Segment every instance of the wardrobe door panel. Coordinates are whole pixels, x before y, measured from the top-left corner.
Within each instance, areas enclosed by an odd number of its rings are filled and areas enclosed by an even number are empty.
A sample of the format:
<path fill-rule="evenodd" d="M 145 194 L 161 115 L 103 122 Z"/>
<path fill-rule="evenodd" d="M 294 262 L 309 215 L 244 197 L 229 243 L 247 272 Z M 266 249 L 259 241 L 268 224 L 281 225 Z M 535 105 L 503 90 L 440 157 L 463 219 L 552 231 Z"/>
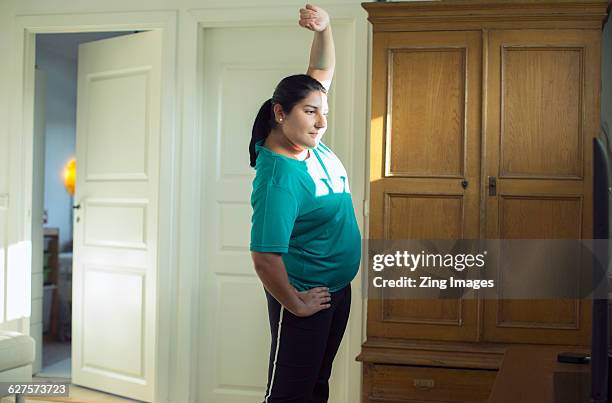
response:
<path fill-rule="evenodd" d="M 460 177 L 464 174 L 465 112 L 466 81 L 465 66 L 467 55 L 467 48 L 452 48 L 437 45 L 430 48 L 388 48 L 388 104 L 386 162 L 386 176 L 419 176 L 423 177 L 442 176 Z"/>
<path fill-rule="evenodd" d="M 496 192 L 485 195 L 486 217 L 486 238 L 494 239 L 589 239 L 591 235 L 591 139 L 599 133 L 599 32 L 586 30 L 529 31 L 500 30 L 489 32 L 487 55 L 488 63 L 486 90 L 485 171 L 487 176 L 496 178 Z M 590 301 L 576 299 L 543 300 L 534 295 L 532 299 L 513 300 L 504 298 L 504 280 L 518 276 L 522 268 L 510 266 L 498 271 L 497 285 L 502 299 L 485 301 L 484 337 L 485 341 L 555 344 L 587 344 L 590 336 Z M 579 256 L 576 256 L 576 271 L 569 274 L 578 277 Z M 500 261 L 504 260 L 502 248 Z"/>
<path fill-rule="evenodd" d="M 586 48 L 578 46 L 514 46 L 501 44 L 501 100 L 503 106 L 500 125 L 500 176 L 506 178 L 512 177 L 565 178 L 581 179 L 582 175 L 582 143 L 583 131 L 582 118 L 583 102 L 581 89 L 585 83 L 583 64 Z"/>
<path fill-rule="evenodd" d="M 380 33 L 374 37 L 373 60 L 371 165 L 370 180 L 370 238 L 377 240 L 452 239 L 479 238 L 479 212 L 480 150 L 481 32 L 408 32 Z M 385 298 L 385 289 L 370 290 L 368 312 L 368 336 L 405 339 L 454 340 L 473 341 L 477 339 L 478 301 L 459 298 L 439 298 L 440 289 L 427 290 L 407 289 L 401 298 Z"/>

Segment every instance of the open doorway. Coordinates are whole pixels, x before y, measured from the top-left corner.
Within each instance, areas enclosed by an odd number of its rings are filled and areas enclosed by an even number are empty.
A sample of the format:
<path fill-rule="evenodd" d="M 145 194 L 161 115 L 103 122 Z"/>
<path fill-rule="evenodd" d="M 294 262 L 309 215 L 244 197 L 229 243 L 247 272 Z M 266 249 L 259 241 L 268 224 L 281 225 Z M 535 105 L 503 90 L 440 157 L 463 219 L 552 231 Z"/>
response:
<path fill-rule="evenodd" d="M 33 259 L 33 288 L 41 283 L 35 277 L 42 277 L 42 290 L 32 290 L 32 312 L 40 312 L 32 316 L 31 333 L 37 342 L 36 359 L 33 368 L 34 376 L 71 379 L 72 289 L 73 258 L 74 182 L 67 181 L 66 174 L 71 175 L 70 170 L 75 161 L 77 100 L 78 49 L 80 44 L 135 33 L 131 32 L 102 32 L 80 33 L 36 34 L 36 85 L 34 153 L 34 187 L 33 218 L 38 217 L 33 226 L 33 234 L 41 234 L 43 241 L 40 250 L 32 252 L 40 254 L 42 259 Z"/>
<path fill-rule="evenodd" d="M 77 77 L 76 180 L 74 204 L 81 208 L 73 211 L 73 247 L 71 283 L 71 384 L 142 401 L 166 401 L 168 394 L 168 355 L 172 335 L 169 324 L 174 323 L 170 302 L 177 294 L 170 265 L 177 257 L 176 203 L 176 173 L 179 166 L 176 130 L 176 12 L 144 12 L 29 15 L 16 17 L 13 60 L 18 66 L 12 87 L 14 110 L 9 117 L 13 130 L 9 144 L 12 200 L 10 207 L 20 246 L 13 255 L 17 266 L 22 259 L 27 277 L 17 278 L 25 288 L 20 302 L 25 315 L 18 325 L 20 332 L 29 333 L 38 340 L 37 350 L 42 353 L 43 301 L 43 212 L 44 187 L 37 198 L 37 178 L 44 177 L 44 152 L 37 153 L 35 108 L 36 40 L 39 34 L 66 34 L 100 32 L 121 32 L 120 36 L 79 44 Z"/>

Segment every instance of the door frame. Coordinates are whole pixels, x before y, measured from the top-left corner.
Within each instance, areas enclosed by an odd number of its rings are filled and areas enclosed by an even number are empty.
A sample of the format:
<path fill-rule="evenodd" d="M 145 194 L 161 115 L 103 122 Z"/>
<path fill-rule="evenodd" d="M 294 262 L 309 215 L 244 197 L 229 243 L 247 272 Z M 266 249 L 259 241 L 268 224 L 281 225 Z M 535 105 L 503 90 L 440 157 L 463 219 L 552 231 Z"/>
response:
<path fill-rule="evenodd" d="M 11 43 L 14 63 L 12 74 L 14 78 L 9 89 L 13 101 L 9 121 L 9 146 L 10 198 L 8 220 L 8 238 L 18 241 L 25 246 L 18 251 L 14 261 L 23 267 L 24 301 L 30 301 L 30 285 L 32 270 L 31 232 L 32 224 L 33 154 L 34 85 L 36 34 L 156 30 L 162 31 L 161 117 L 158 230 L 158 244 L 166 246 L 158 249 L 157 328 L 155 395 L 157 402 L 168 403 L 171 395 L 176 402 L 183 401 L 181 395 L 172 392 L 189 389 L 188 381 L 175 376 L 173 356 L 186 349 L 175 333 L 178 317 L 175 313 L 182 297 L 176 291 L 179 202 L 176 190 L 180 168 L 180 141 L 178 137 L 176 75 L 177 13 L 172 11 L 141 11 L 135 12 L 61 14 L 47 15 L 24 15 L 15 17 Z M 22 321 L 20 331 L 29 335 L 29 317 L 32 312 L 23 312 L 26 320 Z"/>

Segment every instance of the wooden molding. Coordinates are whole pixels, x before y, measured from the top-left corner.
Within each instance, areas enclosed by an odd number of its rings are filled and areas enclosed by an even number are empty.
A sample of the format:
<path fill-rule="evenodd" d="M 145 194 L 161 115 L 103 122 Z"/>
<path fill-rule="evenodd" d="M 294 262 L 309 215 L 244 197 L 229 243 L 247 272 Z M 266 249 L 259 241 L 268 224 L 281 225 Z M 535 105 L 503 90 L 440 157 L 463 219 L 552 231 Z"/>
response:
<path fill-rule="evenodd" d="M 499 369 L 506 346 L 499 344 L 480 344 L 453 342 L 443 343 L 439 342 L 397 341 L 370 338 L 362 345 L 362 353 L 357 357 L 357 361 L 385 364 L 408 365 L 484 369 Z"/>
<path fill-rule="evenodd" d="M 609 0 L 590 1 L 546 0 L 541 1 L 527 0 L 491 0 L 487 1 L 463 0 L 443 0 L 436 1 L 398 2 L 388 3 L 384 2 L 362 3 L 362 7 L 369 13 L 368 19 L 374 26 L 374 31 L 433 30 L 456 28 L 468 29 L 495 28 L 505 29 L 526 27 L 537 28 L 580 28 L 601 29 L 602 22 L 607 15 Z"/>

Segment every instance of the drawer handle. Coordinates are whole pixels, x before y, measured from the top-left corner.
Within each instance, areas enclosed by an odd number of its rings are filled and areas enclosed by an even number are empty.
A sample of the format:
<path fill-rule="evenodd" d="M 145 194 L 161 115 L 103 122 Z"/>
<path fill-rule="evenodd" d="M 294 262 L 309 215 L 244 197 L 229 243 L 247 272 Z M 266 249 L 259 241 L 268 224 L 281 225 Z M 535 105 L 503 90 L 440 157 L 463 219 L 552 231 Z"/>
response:
<path fill-rule="evenodd" d="M 413 383 L 415 388 L 424 389 L 432 389 L 435 387 L 435 383 L 433 379 L 414 379 Z"/>

